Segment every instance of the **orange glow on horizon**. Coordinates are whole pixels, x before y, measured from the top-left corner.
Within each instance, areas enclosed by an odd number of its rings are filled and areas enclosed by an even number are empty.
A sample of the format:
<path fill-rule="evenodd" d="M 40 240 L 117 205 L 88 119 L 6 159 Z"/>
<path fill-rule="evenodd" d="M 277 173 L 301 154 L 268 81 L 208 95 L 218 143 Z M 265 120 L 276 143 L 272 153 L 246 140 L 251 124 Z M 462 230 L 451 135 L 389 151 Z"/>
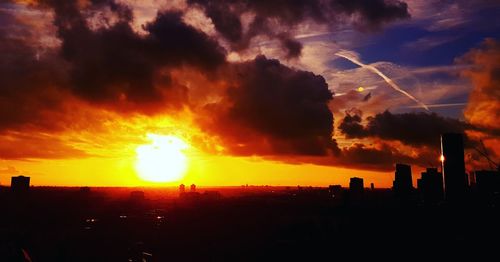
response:
<path fill-rule="evenodd" d="M 134 115 L 121 115 L 110 111 L 92 108 L 79 105 L 78 110 L 73 111 L 73 122 L 75 129 L 69 128 L 60 133 L 50 135 L 33 130 L 23 134 L 22 138 L 31 137 L 33 149 L 54 150 L 54 158 L 36 158 L 0 160 L 0 185 L 9 185 L 10 176 L 21 175 L 30 176 L 33 186 L 102 186 L 109 187 L 176 186 L 181 183 L 188 184 L 194 183 L 201 186 L 239 186 L 244 184 L 255 185 L 296 186 L 327 186 L 334 183 L 348 186 L 349 178 L 355 176 L 364 178 L 366 186 L 372 182 L 378 187 L 390 187 L 393 179 L 392 172 L 374 171 L 310 164 L 293 164 L 256 156 L 235 156 L 228 154 L 219 139 L 204 132 L 197 126 L 193 113 L 188 110 L 167 115 L 159 114 L 154 116 Z M 172 153 L 174 159 L 186 159 L 186 165 L 177 166 L 175 170 L 183 170 L 182 174 L 163 177 L 153 172 L 145 176 L 147 166 L 138 168 L 138 160 L 137 149 L 146 145 L 154 147 L 156 138 L 148 137 L 144 134 L 153 134 L 159 137 L 175 137 L 184 142 L 189 148 L 183 149 L 182 143 L 171 150 L 165 150 Z M 161 169 L 166 170 L 169 161 L 161 162 L 153 153 L 155 160 L 151 160 L 153 166 L 159 165 Z M 4 140 L 13 142 L 16 134 L 12 134 Z M 180 149 L 185 158 L 178 155 Z M 151 150 L 162 152 L 163 149 Z"/>

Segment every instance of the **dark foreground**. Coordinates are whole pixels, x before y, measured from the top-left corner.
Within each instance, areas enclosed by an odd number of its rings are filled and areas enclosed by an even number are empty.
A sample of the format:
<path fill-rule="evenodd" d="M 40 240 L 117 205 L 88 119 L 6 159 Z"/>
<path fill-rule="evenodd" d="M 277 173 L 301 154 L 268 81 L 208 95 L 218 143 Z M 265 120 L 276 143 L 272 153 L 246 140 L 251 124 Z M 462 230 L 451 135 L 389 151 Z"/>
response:
<path fill-rule="evenodd" d="M 390 190 L 376 190 L 354 195 L 346 191 L 337 192 L 334 197 L 327 189 L 302 189 L 268 188 L 256 190 L 244 189 L 236 193 L 217 195 L 187 195 L 183 197 L 158 197 L 148 200 L 148 191 L 144 200 L 139 197 L 112 196 L 104 191 L 48 188 L 35 188 L 21 194 L 14 194 L 4 188 L 0 194 L 1 207 L 0 224 L 0 261 L 106 261 L 323 261 L 379 259 L 408 261 L 418 258 L 429 260 L 457 257 L 461 258 L 494 255 L 491 261 L 496 261 L 500 240 L 500 216 L 494 200 L 487 202 L 476 200 L 458 205 L 442 203 L 435 205 L 425 205 L 416 199 L 396 200 Z"/>

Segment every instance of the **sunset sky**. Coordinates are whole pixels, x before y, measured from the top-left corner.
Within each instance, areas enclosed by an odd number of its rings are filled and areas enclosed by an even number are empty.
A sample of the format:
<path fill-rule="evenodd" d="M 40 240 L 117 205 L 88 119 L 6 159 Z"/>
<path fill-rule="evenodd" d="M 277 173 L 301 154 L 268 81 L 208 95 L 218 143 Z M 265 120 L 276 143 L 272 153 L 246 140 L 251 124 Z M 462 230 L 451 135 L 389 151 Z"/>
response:
<path fill-rule="evenodd" d="M 498 162 L 500 154 L 500 5 L 499 1 L 385 0 L 164 0 L 1 0 L 0 6 L 0 185 L 9 185 L 11 175 L 30 175 L 32 185 L 81 186 L 164 186 L 195 183 L 200 186 L 259 185 L 347 185 L 350 177 L 364 177 L 366 186 L 372 182 L 378 187 L 391 187 L 395 162 L 412 164 L 415 180 L 424 167 L 439 166 L 439 135 L 444 132 L 465 132 L 467 171 L 489 167 L 475 149 L 483 141 L 491 158 Z M 159 183 L 145 177 L 175 172 Z"/>

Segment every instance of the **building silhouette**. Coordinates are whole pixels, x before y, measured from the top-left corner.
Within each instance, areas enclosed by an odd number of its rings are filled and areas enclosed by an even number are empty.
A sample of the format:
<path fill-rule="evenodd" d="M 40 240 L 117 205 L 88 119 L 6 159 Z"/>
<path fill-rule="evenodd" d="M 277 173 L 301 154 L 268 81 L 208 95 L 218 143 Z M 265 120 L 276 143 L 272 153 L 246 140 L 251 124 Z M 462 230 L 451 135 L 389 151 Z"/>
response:
<path fill-rule="evenodd" d="M 355 177 L 351 177 L 353 178 L 350 178 L 349 189 L 350 192 L 355 193 L 362 193 L 364 190 L 364 182 L 362 178 Z"/>
<path fill-rule="evenodd" d="M 335 198 L 335 197 L 339 197 L 342 191 L 342 186 L 340 185 L 329 185 L 328 189 L 329 195 Z"/>
<path fill-rule="evenodd" d="M 438 168 L 427 168 L 426 171 L 421 173 L 421 177 L 418 182 L 418 189 L 422 197 L 422 200 L 427 204 L 433 204 L 437 203 L 443 199 L 444 194 L 442 173 L 438 172 Z"/>
<path fill-rule="evenodd" d="M 89 194 L 91 192 L 91 188 L 87 186 L 82 186 L 84 187 L 80 187 L 79 192 L 81 194 Z"/>
<path fill-rule="evenodd" d="M 411 167 L 410 165 L 402 164 L 396 164 L 395 178 L 393 182 L 393 189 L 396 196 L 401 197 L 406 197 L 412 194 L 413 188 L 412 178 Z"/>
<path fill-rule="evenodd" d="M 450 201 L 460 200 L 464 198 L 467 192 L 468 183 L 467 182 L 467 174 L 465 173 L 464 150 L 463 135 L 458 133 L 446 133 L 441 135 L 441 155 L 442 169 L 444 180 L 445 198 Z"/>
<path fill-rule="evenodd" d="M 29 190 L 30 182 L 30 177 L 22 176 L 18 176 L 16 177 L 12 177 L 11 180 L 11 190 L 14 192 L 25 192 Z"/>
<path fill-rule="evenodd" d="M 493 170 L 480 170 L 474 172 L 474 175 L 476 183 L 476 188 L 479 194 L 483 197 L 489 198 L 496 194 L 500 193 L 500 172 Z"/>
<path fill-rule="evenodd" d="M 145 193 L 142 191 L 132 191 L 130 194 L 130 200 L 133 201 L 137 202 L 145 200 Z"/>
<path fill-rule="evenodd" d="M 219 191 L 205 191 L 202 196 L 203 196 L 204 200 L 218 200 L 222 198 L 222 196 Z"/>

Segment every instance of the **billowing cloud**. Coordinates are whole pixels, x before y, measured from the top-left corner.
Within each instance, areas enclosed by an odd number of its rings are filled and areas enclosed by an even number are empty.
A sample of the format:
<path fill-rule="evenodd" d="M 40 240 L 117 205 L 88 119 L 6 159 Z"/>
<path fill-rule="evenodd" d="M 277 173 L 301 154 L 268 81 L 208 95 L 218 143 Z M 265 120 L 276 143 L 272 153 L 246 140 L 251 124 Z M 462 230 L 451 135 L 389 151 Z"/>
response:
<path fill-rule="evenodd" d="M 473 124 L 490 128 L 500 129 L 500 102 L 500 43 L 491 39 L 487 39 L 479 49 L 475 49 L 466 54 L 461 60 L 474 65 L 474 67 L 463 71 L 462 75 L 471 79 L 473 85 L 473 89 L 470 94 L 467 106 L 464 112 L 465 118 Z"/>
<path fill-rule="evenodd" d="M 48 49 L 42 54 L 33 45 L 32 39 L 34 32 L 29 26 L 21 22 L 17 23 L 18 19 L 7 11 L 0 9 L 0 54 L 0 130 L 18 127 L 28 123 L 44 126 L 50 125 L 49 120 L 44 118 L 45 112 L 61 110 L 61 104 L 64 98 L 64 92 L 58 88 L 64 80 L 64 64 L 61 59 L 53 58 L 47 58 L 56 55 Z M 13 26 L 16 22 L 18 26 Z"/>
<path fill-rule="evenodd" d="M 325 155 L 328 151 L 337 149 L 332 138 L 333 124 L 333 116 L 328 107 L 328 103 L 333 97 L 323 77 L 304 71 L 296 70 L 286 67 L 277 60 L 269 59 L 263 56 L 258 56 L 255 60 L 233 65 L 230 78 L 235 82 L 226 90 L 225 100 L 205 106 L 207 111 L 202 117 L 209 117 L 203 123 L 206 129 L 221 136 L 229 150 L 236 154 L 248 155 L 255 154 L 290 154 Z"/>
<path fill-rule="evenodd" d="M 478 146 L 475 148 L 481 148 L 480 150 L 498 163 L 498 157 L 500 154 L 500 139 L 498 138 L 500 134 L 500 125 L 499 121 L 500 115 L 500 46 L 499 42 L 492 39 L 486 39 L 479 48 L 471 50 L 466 55 L 459 59 L 459 63 L 471 64 L 472 66 L 462 71 L 462 75 L 471 80 L 473 87 L 466 107 L 464 111 L 464 115 L 465 119 L 476 126 L 481 128 L 469 135 L 475 139 L 483 141 L 486 149 Z M 476 152 L 469 154 L 474 167 L 491 168 L 487 163 L 485 158 Z"/>
<path fill-rule="evenodd" d="M 128 7 L 107 1 L 116 18 L 116 23 L 92 31 L 76 2 L 68 1 L 62 1 L 50 4 L 55 10 L 55 24 L 58 29 L 58 35 L 62 41 L 61 52 L 62 56 L 69 64 L 71 86 L 76 94 L 93 102 L 109 102 L 118 104 L 124 101 L 135 103 L 148 103 L 161 101 L 172 86 L 168 67 L 191 66 L 206 71 L 212 70 L 225 61 L 224 51 L 215 41 L 196 29 L 186 24 L 182 21 L 180 13 L 167 12 L 159 13 L 154 21 L 144 26 L 147 34 L 143 36 L 138 34 L 131 28 L 130 23 L 132 18 Z M 183 101 L 182 91 L 169 102 L 174 103 Z"/>
<path fill-rule="evenodd" d="M 373 137 L 386 140 L 396 140 L 408 145 L 419 146 L 439 147 L 440 143 L 440 134 L 448 132 L 457 132 L 462 133 L 471 126 L 457 119 L 443 117 L 433 113 L 412 113 L 394 114 L 388 111 L 367 118 L 366 126 L 362 124 L 362 116 L 361 112 L 352 111 L 347 113 L 339 126 L 340 131 L 348 138 L 358 138 Z"/>

